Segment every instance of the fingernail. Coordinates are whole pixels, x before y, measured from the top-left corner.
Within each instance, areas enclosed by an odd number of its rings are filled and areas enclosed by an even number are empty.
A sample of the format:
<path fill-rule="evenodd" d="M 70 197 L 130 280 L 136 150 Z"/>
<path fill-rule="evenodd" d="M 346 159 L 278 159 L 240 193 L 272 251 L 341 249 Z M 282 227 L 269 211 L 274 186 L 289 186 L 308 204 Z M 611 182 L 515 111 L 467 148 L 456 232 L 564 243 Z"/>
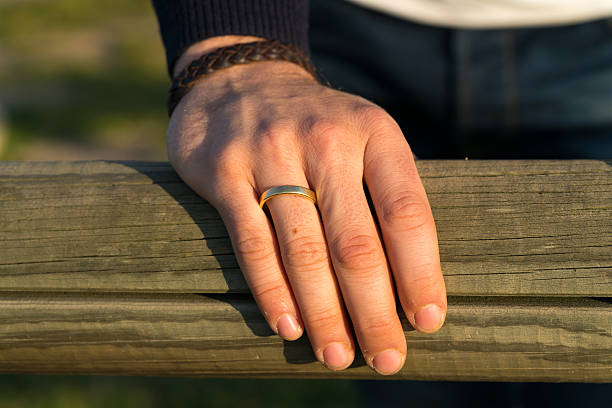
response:
<path fill-rule="evenodd" d="M 395 373 L 400 370 L 404 362 L 404 358 L 398 351 L 393 349 L 389 349 L 379 353 L 375 356 L 372 362 L 373 367 L 379 374 L 386 375 L 390 375 Z"/>
<path fill-rule="evenodd" d="M 303 331 L 302 327 L 298 323 L 295 317 L 288 313 L 281 315 L 277 322 L 277 332 L 279 336 L 286 340 L 296 340 L 302 335 Z"/>
<path fill-rule="evenodd" d="M 327 367 L 333 370 L 336 370 L 344 368 L 349 364 L 349 353 L 348 348 L 345 344 L 341 343 L 331 343 L 324 348 L 323 355 L 323 364 Z"/>
<path fill-rule="evenodd" d="M 435 304 L 430 304 L 425 306 L 415 313 L 414 318 L 417 329 L 424 332 L 431 332 L 435 331 L 441 327 L 443 322 L 443 314 L 439 306 Z"/>

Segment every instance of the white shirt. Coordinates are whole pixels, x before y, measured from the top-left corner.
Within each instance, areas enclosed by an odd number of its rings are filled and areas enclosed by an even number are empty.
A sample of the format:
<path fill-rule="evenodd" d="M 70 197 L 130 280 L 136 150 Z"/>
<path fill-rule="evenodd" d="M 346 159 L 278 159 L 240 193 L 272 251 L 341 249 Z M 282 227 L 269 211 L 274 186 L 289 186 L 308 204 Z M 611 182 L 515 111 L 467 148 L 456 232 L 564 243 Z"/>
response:
<path fill-rule="evenodd" d="M 612 0 L 346 0 L 353 3 L 402 18 L 432 25 L 459 28 L 491 28 L 514 27 L 558 25 L 577 23 L 608 17 L 612 17 Z"/>

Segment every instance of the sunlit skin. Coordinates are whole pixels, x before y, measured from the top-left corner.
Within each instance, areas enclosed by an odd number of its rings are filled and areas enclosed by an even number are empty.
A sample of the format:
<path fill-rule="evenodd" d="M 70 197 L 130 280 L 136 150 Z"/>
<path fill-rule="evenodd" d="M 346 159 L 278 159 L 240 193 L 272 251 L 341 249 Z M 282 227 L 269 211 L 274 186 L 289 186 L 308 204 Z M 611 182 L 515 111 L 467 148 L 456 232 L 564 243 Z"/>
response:
<path fill-rule="evenodd" d="M 343 370 L 352 363 L 355 353 L 354 333 L 367 363 L 380 374 L 394 374 L 405 364 L 406 340 L 396 308 L 396 292 L 409 322 L 419 331 L 432 334 L 442 326 L 447 308 L 445 287 L 440 266 L 435 225 L 425 191 L 417 172 L 413 155 L 398 125 L 383 109 L 360 97 L 321 86 L 302 67 L 286 62 L 259 62 L 225 69 L 204 78 L 180 103 L 172 116 L 167 134 L 168 158 L 185 182 L 218 210 L 228 230 L 239 264 L 261 311 L 272 329 L 286 340 L 296 340 L 306 330 L 317 359 L 331 370 Z M 194 59 L 221 46 L 257 40 L 253 37 L 226 36 L 213 38 L 193 45 L 181 57 L 175 66 L 175 74 Z M 259 193 L 277 185 L 300 185 L 315 190 L 318 198 L 317 206 L 302 197 L 287 195 L 275 197 L 267 203 L 269 213 L 259 207 Z M 366 182 L 377 214 L 372 214 L 363 191 Z"/>

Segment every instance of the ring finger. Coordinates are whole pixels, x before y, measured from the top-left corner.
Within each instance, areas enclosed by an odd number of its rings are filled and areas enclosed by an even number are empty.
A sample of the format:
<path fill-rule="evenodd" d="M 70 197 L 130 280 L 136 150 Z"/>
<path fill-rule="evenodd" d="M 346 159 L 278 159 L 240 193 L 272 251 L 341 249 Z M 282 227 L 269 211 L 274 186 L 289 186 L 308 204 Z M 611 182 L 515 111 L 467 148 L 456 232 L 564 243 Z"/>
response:
<path fill-rule="evenodd" d="M 320 218 L 317 210 L 313 203 L 302 197 L 287 194 L 273 197 L 267 203 L 274 225 L 283 264 L 315 354 L 318 359 L 327 367 L 334 370 L 346 368 L 354 359 L 354 348 L 349 321 L 344 310 L 339 289 L 332 268 Z M 305 179 L 297 177 L 290 180 L 279 180 L 263 185 L 264 189 L 281 185 L 294 185 L 307 186 Z"/>

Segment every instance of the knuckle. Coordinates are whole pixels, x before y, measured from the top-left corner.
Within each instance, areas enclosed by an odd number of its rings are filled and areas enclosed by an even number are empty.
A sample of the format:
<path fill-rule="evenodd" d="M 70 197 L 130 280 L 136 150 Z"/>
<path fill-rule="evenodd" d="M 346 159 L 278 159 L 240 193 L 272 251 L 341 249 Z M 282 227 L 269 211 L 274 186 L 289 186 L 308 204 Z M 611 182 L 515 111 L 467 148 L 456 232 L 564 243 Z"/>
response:
<path fill-rule="evenodd" d="M 429 292 L 439 287 L 440 277 L 435 264 L 432 262 L 411 267 L 403 280 L 408 287 L 418 287 L 418 292 Z"/>
<path fill-rule="evenodd" d="M 329 140 L 334 141 L 338 136 L 338 134 L 344 131 L 343 127 L 337 121 L 324 118 L 318 118 L 313 120 L 310 124 L 310 133 L 316 137 L 325 140 Z"/>
<path fill-rule="evenodd" d="M 241 164 L 245 162 L 243 159 L 245 156 L 243 147 L 236 143 L 230 143 L 217 150 L 210 150 L 209 153 L 208 161 L 212 166 L 215 178 L 220 179 L 233 178 L 238 177 L 244 173 Z"/>
<path fill-rule="evenodd" d="M 250 279 L 250 285 L 251 291 L 254 297 L 260 299 L 269 299 L 277 302 L 284 298 L 285 291 L 285 287 L 283 283 L 278 282 L 274 281 L 270 281 L 267 279 Z"/>
<path fill-rule="evenodd" d="M 380 121 L 385 121 L 390 118 L 389 114 L 382 108 L 380 106 L 372 104 L 364 104 L 358 108 L 358 112 L 364 121 L 369 121 L 373 122 Z"/>
<path fill-rule="evenodd" d="M 279 122 L 263 126 L 258 129 L 254 138 L 251 151 L 251 155 L 255 155 L 263 163 L 274 163 L 274 166 L 281 171 L 289 171 L 295 167 L 296 157 L 299 151 L 296 144 L 295 131 L 290 125 Z"/>
<path fill-rule="evenodd" d="M 285 137 L 289 134 L 291 134 L 295 132 L 294 126 L 291 121 L 282 119 L 277 120 L 269 121 L 263 121 L 258 124 L 256 128 L 256 133 L 263 137 L 270 137 L 274 140 Z"/>
<path fill-rule="evenodd" d="M 238 257 L 243 259 L 246 263 L 253 262 L 258 262 L 271 259 L 275 254 L 274 246 L 270 241 L 259 236 L 256 235 L 237 241 L 234 246 L 235 252 Z"/>
<path fill-rule="evenodd" d="M 376 105 L 366 105 L 358 108 L 358 114 L 361 122 L 365 128 L 371 131 L 374 130 L 385 130 L 391 127 L 397 127 L 397 125 L 393 118 L 383 109 Z"/>
<path fill-rule="evenodd" d="M 420 228 L 432 220 L 429 207 L 425 201 L 415 193 L 404 192 L 382 201 L 381 210 L 381 217 L 385 227 L 395 230 L 404 231 L 408 231 Z"/>
<path fill-rule="evenodd" d="M 381 314 L 373 316 L 365 318 L 357 323 L 356 328 L 362 335 L 375 339 L 388 339 L 395 328 L 394 325 L 396 318 L 385 314 Z"/>
<path fill-rule="evenodd" d="M 318 154 L 323 158 L 335 157 L 341 151 L 340 147 L 345 139 L 343 135 L 347 133 L 343 125 L 336 121 L 327 119 L 314 119 L 307 126 L 308 130 L 307 132 L 310 143 L 316 149 Z"/>
<path fill-rule="evenodd" d="M 278 156 L 279 152 L 285 151 L 293 138 L 292 136 L 295 132 L 289 124 L 280 122 L 262 124 L 255 130 L 255 149 L 261 154 L 273 157 Z"/>
<path fill-rule="evenodd" d="M 370 270 L 380 266 L 382 262 L 381 255 L 381 250 L 377 239 L 371 236 L 362 234 L 360 235 L 354 235 L 347 237 L 346 234 L 341 236 L 335 241 L 334 250 L 338 262 L 342 268 L 357 271 Z"/>
<path fill-rule="evenodd" d="M 341 316 L 338 310 L 334 308 L 322 308 L 322 309 L 309 312 L 306 317 L 308 324 L 316 330 L 321 331 L 331 331 L 336 329 L 341 323 Z"/>
<path fill-rule="evenodd" d="M 310 168 L 319 180 L 324 180 L 347 171 L 347 166 L 360 160 L 356 160 L 364 146 L 364 141 L 359 139 L 359 132 L 349 131 L 353 126 L 344 119 L 331 119 L 317 117 L 304 120 L 301 125 L 300 135 L 304 142 L 304 153 Z"/>
<path fill-rule="evenodd" d="M 285 261 L 288 267 L 295 270 L 296 269 L 305 270 L 322 268 L 328 264 L 328 252 L 325 242 L 312 236 L 300 236 L 287 241 L 285 248 Z"/>

